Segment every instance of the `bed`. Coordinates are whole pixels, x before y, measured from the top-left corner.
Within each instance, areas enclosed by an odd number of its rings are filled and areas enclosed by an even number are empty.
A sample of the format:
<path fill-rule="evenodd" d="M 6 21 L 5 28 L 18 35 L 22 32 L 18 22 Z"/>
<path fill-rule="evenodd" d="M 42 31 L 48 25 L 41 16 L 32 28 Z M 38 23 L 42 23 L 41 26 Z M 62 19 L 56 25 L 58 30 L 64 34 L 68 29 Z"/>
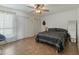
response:
<path fill-rule="evenodd" d="M 64 48 L 66 41 L 70 39 L 70 36 L 67 30 L 66 29 L 58 28 L 49 28 L 48 31 L 40 32 L 37 34 L 35 39 L 37 42 L 41 42 L 39 41 L 43 42 L 53 45 L 56 47 L 58 52 L 65 50 L 64 49 Z"/>

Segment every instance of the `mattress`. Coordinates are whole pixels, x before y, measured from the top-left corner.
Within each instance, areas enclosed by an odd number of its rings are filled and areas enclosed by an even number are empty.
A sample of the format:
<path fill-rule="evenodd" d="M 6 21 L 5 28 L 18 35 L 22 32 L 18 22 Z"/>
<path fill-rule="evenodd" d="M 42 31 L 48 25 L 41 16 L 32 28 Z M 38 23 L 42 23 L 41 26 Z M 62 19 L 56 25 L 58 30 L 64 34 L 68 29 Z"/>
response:
<path fill-rule="evenodd" d="M 40 41 L 48 43 L 54 45 L 60 50 L 62 50 L 60 51 L 64 50 L 64 46 L 65 42 L 69 36 L 67 31 L 43 31 L 45 32 L 41 32 L 37 34 L 36 39 L 38 39 Z"/>

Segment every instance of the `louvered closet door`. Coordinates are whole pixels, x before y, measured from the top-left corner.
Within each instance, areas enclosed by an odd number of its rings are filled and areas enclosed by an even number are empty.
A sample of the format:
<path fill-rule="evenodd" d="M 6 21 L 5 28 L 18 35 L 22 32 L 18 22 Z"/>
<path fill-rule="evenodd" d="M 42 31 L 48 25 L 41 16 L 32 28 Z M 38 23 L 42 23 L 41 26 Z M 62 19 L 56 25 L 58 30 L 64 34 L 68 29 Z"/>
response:
<path fill-rule="evenodd" d="M 74 42 L 76 42 L 76 20 L 72 20 L 68 22 L 68 31 L 71 37 L 71 41 Z"/>
<path fill-rule="evenodd" d="M 8 42 L 15 41 L 16 39 L 16 18 L 14 13 L 2 12 L 0 10 L 0 34 L 3 34 L 6 38 L 7 43 Z"/>

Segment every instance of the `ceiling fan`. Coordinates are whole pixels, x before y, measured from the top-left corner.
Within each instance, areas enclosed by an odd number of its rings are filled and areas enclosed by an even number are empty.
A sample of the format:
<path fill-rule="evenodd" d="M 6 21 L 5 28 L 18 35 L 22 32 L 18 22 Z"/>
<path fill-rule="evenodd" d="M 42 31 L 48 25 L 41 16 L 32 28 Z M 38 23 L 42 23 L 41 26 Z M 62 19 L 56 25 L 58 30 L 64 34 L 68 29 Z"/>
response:
<path fill-rule="evenodd" d="M 36 4 L 32 6 L 26 6 L 33 9 L 35 9 L 33 10 L 37 13 L 48 12 L 50 11 L 44 7 L 46 6 L 43 4 Z"/>

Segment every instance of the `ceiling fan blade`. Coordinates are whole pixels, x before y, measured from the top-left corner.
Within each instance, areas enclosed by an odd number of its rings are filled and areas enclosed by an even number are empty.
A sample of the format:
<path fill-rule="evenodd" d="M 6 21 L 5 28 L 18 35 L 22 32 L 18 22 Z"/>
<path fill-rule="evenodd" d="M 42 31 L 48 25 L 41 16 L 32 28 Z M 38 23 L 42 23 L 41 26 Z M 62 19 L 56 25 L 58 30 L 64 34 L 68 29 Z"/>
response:
<path fill-rule="evenodd" d="M 35 7 L 29 6 L 25 6 L 29 8 L 33 8 Z"/>

